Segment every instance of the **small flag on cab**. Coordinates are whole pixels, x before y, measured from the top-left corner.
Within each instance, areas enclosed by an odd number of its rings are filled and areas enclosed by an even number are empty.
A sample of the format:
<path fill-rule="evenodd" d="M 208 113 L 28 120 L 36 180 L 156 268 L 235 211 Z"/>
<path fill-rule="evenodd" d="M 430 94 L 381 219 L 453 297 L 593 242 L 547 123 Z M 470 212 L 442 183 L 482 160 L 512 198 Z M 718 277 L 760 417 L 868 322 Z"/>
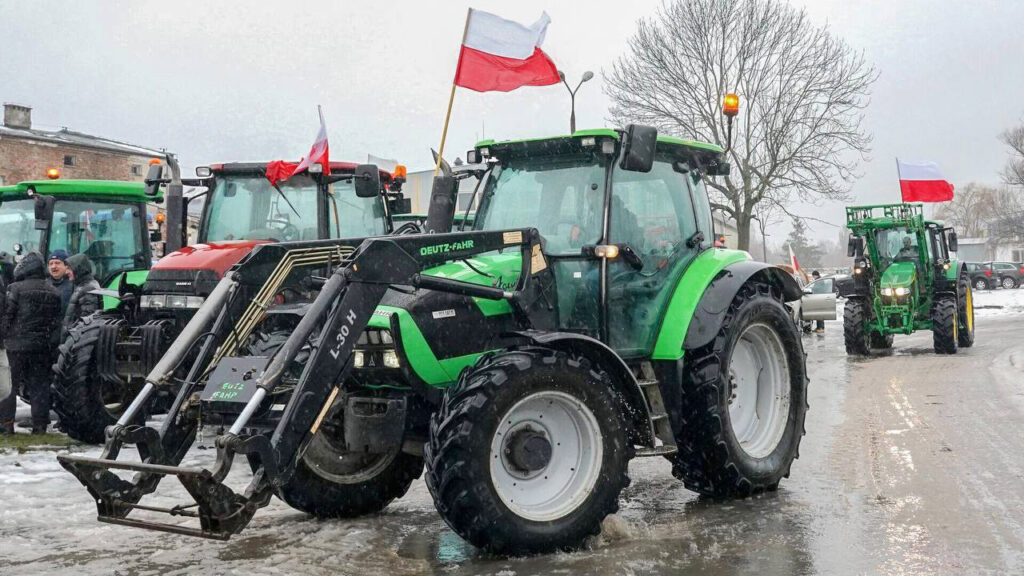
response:
<path fill-rule="evenodd" d="M 908 162 L 897 159 L 897 164 L 902 198 L 902 202 L 942 202 L 952 200 L 954 195 L 954 186 L 948 182 L 934 162 Z"/>

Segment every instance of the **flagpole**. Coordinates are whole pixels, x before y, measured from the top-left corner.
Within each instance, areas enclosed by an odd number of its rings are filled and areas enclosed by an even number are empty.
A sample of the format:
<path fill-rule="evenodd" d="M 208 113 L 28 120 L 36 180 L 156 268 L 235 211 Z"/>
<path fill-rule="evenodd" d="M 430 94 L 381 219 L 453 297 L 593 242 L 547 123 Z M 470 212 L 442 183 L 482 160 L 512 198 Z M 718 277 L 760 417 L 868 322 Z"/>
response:
<path fill-rule="evenodd" d="M 897 170 L 898 178 L 898 185 L 900 189 L 900 202 L 903 203 L 902 185 L 901 182 L 902 178 L 901 177 L 901 172 L 898 157 L 895 157 L 896 161 Z"/>
<path fill-rule="evenodd" d="M 449 123 L 452 111 L 456 87 L 455 78 L 453 78 L 450 95 L 440 144 L 435 169 L 435 176 L 439 173 L 441 164 L 443 160 L 443 155 Z M 460 62 L 461 60 L 462 46 L 465 44 L 472 8 L 468 8 L 463 35 L 460 45 Z M 458 63 L 456 69 L 458 72 Z"/>

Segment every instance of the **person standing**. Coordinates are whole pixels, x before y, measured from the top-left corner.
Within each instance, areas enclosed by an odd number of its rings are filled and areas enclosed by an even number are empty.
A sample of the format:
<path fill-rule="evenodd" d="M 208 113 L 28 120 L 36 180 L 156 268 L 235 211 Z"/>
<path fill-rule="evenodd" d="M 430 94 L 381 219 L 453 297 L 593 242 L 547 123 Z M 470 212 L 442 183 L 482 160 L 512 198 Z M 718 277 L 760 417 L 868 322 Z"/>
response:
<path fill-rule="evenodd" d="M 62 297 L 46 277 L 46 269 L 41 255 L 34 251 L 25 255 L 15 268 L 13 282 L 7 292 L 3 321 L 4 345 L 7 351 L 14 388 L 21 387 L 31 401 L 32 434 L 45 434 L 50 421 L 50 394 L 53 334 L 59 329 Z M 13 392 L 0 403 L 0 425 L 6 430 L 13 431 L 17 394 Z"/>
<path fill-rule="evenodd" d="M 72 279 L 68 276 L 68 268 L 67 263 L 68 255 L 65 250 L 59 249 L 51 252 L 47 264 L 50 276 L 50 281 L 61 297 L 61 313 L 63 314 L 67 307 L 70 300 L 73 289 Z"/>
<path fill-rule="evenodd" d="M 90 292 L 100 289 L 100 283 L 93 277 L 91 260 L 84 254 L 77 254 L 68 258 L 66 263 L 73 281 L 73 291 L 63 316 L 61 341 L 65 338 L 69 329 L 80 319 L 90 315 L 102 308 L 102 296 Z"/>
<path fill-rule="evenodd" d="M 817 333 L 824 333 L 824 320 L 817 320 L 814 332 Z M 814 270 L 812 273 L 812 282 L 815 282 L 821 279 L 820 271 Z"/>

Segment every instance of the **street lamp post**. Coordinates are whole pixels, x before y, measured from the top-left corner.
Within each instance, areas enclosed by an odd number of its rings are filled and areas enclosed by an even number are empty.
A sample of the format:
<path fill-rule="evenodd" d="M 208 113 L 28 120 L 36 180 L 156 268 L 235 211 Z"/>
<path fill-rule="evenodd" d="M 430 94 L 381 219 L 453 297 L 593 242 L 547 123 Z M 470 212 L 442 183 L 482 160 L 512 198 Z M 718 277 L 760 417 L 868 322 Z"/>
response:
<path fill-rule="evenodd" d="M 594 75 L 591 71 L 586 71 L 577 85 L 575 89 L 572 89 L 567 82 L 564 72 L 560 71 L 558 73 L 560 78 L 565 85 L 570 94 L 571 100 L 570 133 L 575 133 L 575 96 L 580 87 L 583 83 L 592 79 Z"/>

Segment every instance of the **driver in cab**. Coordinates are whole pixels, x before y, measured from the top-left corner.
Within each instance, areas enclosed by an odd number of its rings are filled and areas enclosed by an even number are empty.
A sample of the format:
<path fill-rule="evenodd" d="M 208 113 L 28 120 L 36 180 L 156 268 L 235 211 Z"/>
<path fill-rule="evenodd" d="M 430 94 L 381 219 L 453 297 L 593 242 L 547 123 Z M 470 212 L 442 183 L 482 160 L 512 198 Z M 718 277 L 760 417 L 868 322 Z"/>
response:
<path fill-rule="evenodd" d="M 910 236 L 905 236 L 903 239 L 903 246 L 897 254 L 897 259 L 916 259 L 918 255 L 917 247 L 913 245 L 912 240 Z"/>

